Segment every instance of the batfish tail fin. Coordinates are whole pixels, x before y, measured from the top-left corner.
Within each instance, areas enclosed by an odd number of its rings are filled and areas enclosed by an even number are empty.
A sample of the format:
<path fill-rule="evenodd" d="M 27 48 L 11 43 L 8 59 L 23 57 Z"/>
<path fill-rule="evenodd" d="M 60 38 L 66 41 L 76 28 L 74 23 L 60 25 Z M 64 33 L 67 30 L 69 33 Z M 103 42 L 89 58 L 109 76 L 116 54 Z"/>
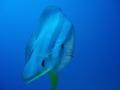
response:
<path fill-rule="evenodd" d="M 52 90 L 55 90 L 58 84 L 58 74 L 55 74 L 51 72 L 48 72 L 48 74 L 51 80 L 52 86 L 52 88 L 51 86 Z"/>

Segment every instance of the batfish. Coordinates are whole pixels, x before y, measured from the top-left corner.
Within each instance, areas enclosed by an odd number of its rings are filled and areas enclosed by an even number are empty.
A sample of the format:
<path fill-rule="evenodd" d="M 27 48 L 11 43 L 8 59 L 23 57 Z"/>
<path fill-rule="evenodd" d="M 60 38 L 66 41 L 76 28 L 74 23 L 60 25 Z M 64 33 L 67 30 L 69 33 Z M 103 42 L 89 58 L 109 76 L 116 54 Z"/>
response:
<path fill-rule="evenodd" d="M 62 8 L 60 8 L 56 6 L 48 6 L 48 7 L 44 9 L 40 17 L 39 24 L 38 32 L 36 34 L 34 31 L 26 46 L 25 51 L 25 59 L 26 65 L 24 69 L 22 74 L 22 78 L 25 82 L 25 80 L 31 80 L 26 83 L 29 83 L 43 75 L 47 73 L 48 73 L 49 76 L 51 80 L 52 85 L 51 88 L 53 90 L 57 87 L 58 81 L 58 74 L 71 60 L 73 58 L 75 41 L 75 33 L 73 24 L 68 20 L 61 9 Z"/>

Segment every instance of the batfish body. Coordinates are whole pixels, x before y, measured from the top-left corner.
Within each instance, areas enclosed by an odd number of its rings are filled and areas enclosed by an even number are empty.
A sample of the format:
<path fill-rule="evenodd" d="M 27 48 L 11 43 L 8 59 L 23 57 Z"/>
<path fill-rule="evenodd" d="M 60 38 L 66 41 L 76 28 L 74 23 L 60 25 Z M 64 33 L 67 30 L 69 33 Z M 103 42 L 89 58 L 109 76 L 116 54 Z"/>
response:
<path fill-rule="evenodd" d="M 26 55 L 25 59 L 26 63 L 26 65 L 23 71 L 22 75 L 22 79 L 24 80 L 28 80 L 31 79 L 30 81 L 27 83 L 29 83 L 34 80 L 47 73 L 49 74 L 52 84 L 52 90 L 55 90 L 56 86 L 57 88 L 58 80 L 58 73 L 69 63 L 73 56 L 75 40 L 75 37 L 74 28 L 72 24 L 65 16 L 63 12 L 59 7 L 54 6 L 50 6 L 46 8 L 45 8 L 40 18 L 39 23 L 39 29 L 37 34 L 34 32 L 31 37 L 26 46 L 26 50 L 25 51 Z M 36 76 L 35 78 L 32 77 Z"/>

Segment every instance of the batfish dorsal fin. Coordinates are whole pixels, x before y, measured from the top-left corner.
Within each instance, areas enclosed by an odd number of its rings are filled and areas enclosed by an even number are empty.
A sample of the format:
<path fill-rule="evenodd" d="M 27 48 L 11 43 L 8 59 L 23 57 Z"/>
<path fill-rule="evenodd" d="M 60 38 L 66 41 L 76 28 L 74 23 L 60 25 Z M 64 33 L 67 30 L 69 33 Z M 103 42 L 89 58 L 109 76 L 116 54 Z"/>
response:
<path fill-rule="evenodd" d="M 51 80 L 52 86 L 52 88 L 51 86 L 52 90 L 55 90 L 58 84 L 58 74 L 55 74 L 51 72 L 48 72 L 48 74 Z"/>
<path fill-rule="evenodd" d="M 36 39 L 36 35 L 34 31 L 26 46 L 25 51 L 25 62 L 27 63 L 29 60 L 32 54 L 33 50 L 33 46 Z"/>

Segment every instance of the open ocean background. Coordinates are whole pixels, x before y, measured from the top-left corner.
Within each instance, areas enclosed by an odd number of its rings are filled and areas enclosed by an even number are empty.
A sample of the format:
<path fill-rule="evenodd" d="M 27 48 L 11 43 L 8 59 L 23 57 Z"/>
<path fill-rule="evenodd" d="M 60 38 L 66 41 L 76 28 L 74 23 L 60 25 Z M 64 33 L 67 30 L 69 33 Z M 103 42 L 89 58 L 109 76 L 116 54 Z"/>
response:
<path fill-rule="evenodd" d="M 118 0 L 0 0 L 0 90 L 51 90 L 51 82 L 47 74 L 36 80 L 27 85 L 25 81 L 22 81 L 21 75 L 24 67 L 25 67 L 25 47 L 32 34 L 33 31 L 37 31 L 38 29 L 39 18 L 42 12 L 47 6 L 51 5 L 60 6 L 66 16 L 73 24 L 75 28 L 75 48 L 74 57 L 71 61 L 59 74 L 59 82 L 56 90 L 120 90 L 120 1 Z"/>

